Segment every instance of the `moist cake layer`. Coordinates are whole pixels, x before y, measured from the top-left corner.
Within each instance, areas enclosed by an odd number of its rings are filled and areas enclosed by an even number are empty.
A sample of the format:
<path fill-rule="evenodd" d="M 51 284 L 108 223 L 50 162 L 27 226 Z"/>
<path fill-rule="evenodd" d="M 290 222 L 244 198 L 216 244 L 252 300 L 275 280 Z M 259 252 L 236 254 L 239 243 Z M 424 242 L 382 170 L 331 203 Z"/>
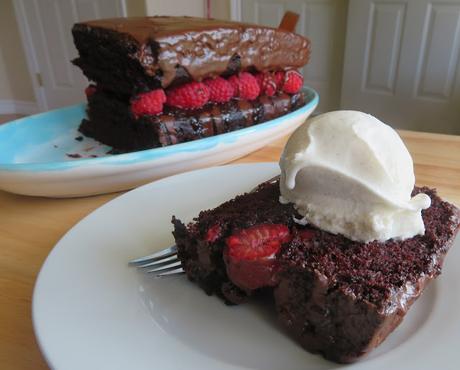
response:
<path fill-rule="evenodd" d="M 308 61 L 310 53 L 310 41 L 302 36 L 280 29 L 242 23 L 189 17 L 172 17 L 150 17 L 106 19 L 75 24 L 72 30 L 75 44 L 80 56 L 74 60 L 88 78 L 111 90 L 132 94 L 193 80 L 200 81 L 208 77 L 233 74 L 241 70 L 251 70 L 264 71 L 282 69 L 296 69 L 304 66 Z"/>
<path fill-rule="evenodd" d="M 182 110 L 171 108 L 166 108 L 163 114 L 157 115 L 134 117 L 130 109 L 129 97 L 97 89 L 88 99 L 88 120 L 83 120 L 79 130 L 86 136 L 92 137 L 105 144 L 113 147 L 119 151 L 129 151 L 146 149 L 174 144 L 198 139 L 232 131 L 267 121 L 292 111 L 304 105 L 304 97 L 302 93 L 291 95 L 280 93 L 272 97 L 262 96 L 253 101 L 246 101 L 234 99 L 226 103 L 206 105 L 202 108 L 194 110 Z"/>
<path fill-rule="evenodd" d="M 339 362 L 351 362 L 378 346 L 400 322 L 414 301 L 423 291 L 427 283 L 440 274 L 443 260 L 453 241 L 459 225 L 459 214 L 456 208 L 440 199 L 432 188 L 415 189 L 414 194 L 422 192 L 430 196 L 432 203 L 431 207 L 423 211 L 423 217 L 426 228 L 425 234 L 401 241 L 390 240 L 384 243 L 374 242 L 365 244 L 351 241 L 345 237 L 314 229 L 305 238 L 298 234 L 278 257 L 283 270 L 279 275 L 279 284 L 274 292 L 276 304 L 280 319 L 307 350 L 320 353 L 327 358 Z"/>

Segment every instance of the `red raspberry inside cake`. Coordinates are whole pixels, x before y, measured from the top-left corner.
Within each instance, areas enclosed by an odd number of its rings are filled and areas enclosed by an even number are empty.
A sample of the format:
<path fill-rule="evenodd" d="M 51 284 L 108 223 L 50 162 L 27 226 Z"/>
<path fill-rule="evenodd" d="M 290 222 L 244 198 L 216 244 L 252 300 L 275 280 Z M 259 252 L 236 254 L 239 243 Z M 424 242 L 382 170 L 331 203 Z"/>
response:
<path fill-rule="evenodd" d="M 282 245 L 290 241 L 291 237 L 290 231 L 288 227 L 282 224 L 259 224 L 237 232 L 233 234 L 226 239 L 226 247 L 224 250 L 224 259 L 227 269 L 227 274 L 232 283 L 245 291 L 251 291 L 257 289 L 276 285 L 277 282 L 275 278 L 278 265 L 276 259 L 276 255 L 279 251 Z"/>

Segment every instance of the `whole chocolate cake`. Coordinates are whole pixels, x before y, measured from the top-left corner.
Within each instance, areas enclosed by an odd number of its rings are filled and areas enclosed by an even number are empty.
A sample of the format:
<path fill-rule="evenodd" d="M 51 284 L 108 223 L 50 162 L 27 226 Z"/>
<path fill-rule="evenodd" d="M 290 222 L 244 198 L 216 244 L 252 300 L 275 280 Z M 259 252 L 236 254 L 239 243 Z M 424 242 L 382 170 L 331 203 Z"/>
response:
<path fill-rule="evenodd" d="M 92 82 L 86 90 L 88 101 L 88 118 L 83 121 L 79 131 L 121 151 L 130 151 L 174 144 L 231 131 L 263 122 L 295 110 L 305 103 L 302 91 L 303 78 L 297 70 L 307 64 L 310 53 L 310 43 L 308 39 L 291 32 L 296 25 L 282 22 L 283 27 L 278 29 L 248 24 L 189 17 L 157 17 L 106 19 L 75 24 L 72 31 L 79 57 L 73 61 Z"/>

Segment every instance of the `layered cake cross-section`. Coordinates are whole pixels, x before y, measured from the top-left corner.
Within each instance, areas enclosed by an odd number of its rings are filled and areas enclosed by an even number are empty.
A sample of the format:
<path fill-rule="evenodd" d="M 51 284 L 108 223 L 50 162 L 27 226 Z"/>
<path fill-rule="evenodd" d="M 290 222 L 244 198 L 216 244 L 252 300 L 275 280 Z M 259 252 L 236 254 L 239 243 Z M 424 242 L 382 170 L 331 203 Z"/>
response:
<path fill-rule="evenodd" d="M 305 99 L 302 92 L 303 77 L 297 70 L 308 62 L 310 54 L 310 41 L 304 37 L 288 31 L 296 26 L 283 21 L 281 29 L 241 23 L 189 17 L 174 17 L 156 16 L 152 17 L 111 19 L 92 21 L 75 24 L 72 31 L 79 56 L 73 61 L 91 82 L 86 91 L 88 102 L 88 118 L 83 121 L 80 127 L 81 132 L 121 151 L 131 151 L 170 145 L 224 133 L 264 122 L 295 110 L 303 105 Z"/>
<path fill-rule="evenodd" d="M 241 304 L 260 292 L 272 294 L 280 321 L 305 349 L 337 362 L 346 363 L 357 360 L 377 346 L 397 327 L 415 300 L 421 295 L 427 284 L 440 274 L 443 261 L 457 234 L 460 223 L 460 210 L 439 197 L 434 189 L 414 186 L 412 160 L 406 148 L 393 130 L 371 116 L 356 112 L 332 112 L 310 120 L 292 135 L 281 158 L 281 179 L 261 184 L 256 190 L 239 196 L 213 209 L 203 211 L 188 225 L 173 217 L 174 232 L 179 258 L 189 279 L 195 282 L 208 294 L 215 294 L 230 304 Z"/>

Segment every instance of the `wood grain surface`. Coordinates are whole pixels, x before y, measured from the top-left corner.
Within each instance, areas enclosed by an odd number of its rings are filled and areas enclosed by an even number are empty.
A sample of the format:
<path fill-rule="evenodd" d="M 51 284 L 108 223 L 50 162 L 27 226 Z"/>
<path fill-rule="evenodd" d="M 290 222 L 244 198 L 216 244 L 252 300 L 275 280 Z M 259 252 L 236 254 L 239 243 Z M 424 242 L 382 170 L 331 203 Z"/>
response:
<path fill-rule="evenodd" d="M 52 199 L 21 196 L 0 191 L 0 369 L 47 369 L 46 363 L 41 355 L 34 336 L 31 317 L 31 305 L 34 283 L 40 268 L 46 257 L 55 244 L 72 226 L 89 213 L 120 194 L 120 193 L 73 199 Z M 417 184 L 437 188 L 441 196 L 460 205 L 460 136 L 443 135 L 401 131 L 400 133 L 414 159 Z M 277 161 L 286 140 L 285 138 L 234 162 L 239 163 Z"/>

